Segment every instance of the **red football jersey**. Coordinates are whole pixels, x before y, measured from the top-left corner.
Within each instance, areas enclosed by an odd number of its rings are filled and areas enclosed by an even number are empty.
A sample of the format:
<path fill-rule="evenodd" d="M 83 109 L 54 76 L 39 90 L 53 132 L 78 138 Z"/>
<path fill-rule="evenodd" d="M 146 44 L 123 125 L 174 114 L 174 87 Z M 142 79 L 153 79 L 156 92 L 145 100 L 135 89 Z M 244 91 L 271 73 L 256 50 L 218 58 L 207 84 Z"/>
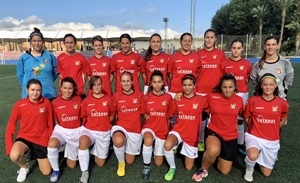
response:
<path fill-rule="evenodd" d="M 118 92 L 114 93 L 113 98 L 114 102 L 116 105 L 117 119 L 116 124 L 124 128 L 129 132 L 141 134 L 141 114 L 144 114 L 143 99 L 143 95 L 141 92 L 135 91 L 135 92 L 129 95 L 127 95 L 121 92 Z"/>
<path fill-rule="evenodd" d="M 109 57 L 105 56 L 99 59 L 94 56 L 93 56 L 87 59 L 89 60 L 87 60 L 89 71 L 88 75 L 92 77 L 93 76 L 100 76 L 102 80 L 102 87 L 103 93 L 108 94 L 106 95 L 112 96 L 111 85 L 110 81 L 111 67 L 111 62 Z M 91 93 L 93 92 L 89 91 L 89 95 L 91 95 Z"/>
<path fill-rule="evenodd" d="M 164 85 L 167 86 L 168 86 L 168 80 L 167 73 L 168 69 L 169 55 L 162 52 L 158 55 L 152 55 L 150 60 L 149 61 L 145 61 L 143 58 L 141 72 L 146 73 L 146 81 L 145 85 L 149 86 L 150 84 L 150 77 L 154 70 L 158 70 L 162 72 L 164 79 Z"/>
<path fill-rule="evenodd" d="M 185 98 L 187 97 L 182 96 L 180 100 L 174 100 L 172 109 L 177 115 L 177 120 L 174 126 L 173 127 L 172 131 L 175 131 L 179 133 L 183 141 L 189 145 L 194 147 L 198 147 L 197 146 L 199 139 L 199 132 L 201 129 L 202 115 L 202 111 L 208 107 L 206 100 L 203 96 L 197 95 L 193 96 L 195 97 L 189 98 Z"/>
<path fill-rule="evenodd" d="M 27 97 L 16 102 L 16 103 L 13 107 L 5 132 L 6 148 L 6 154 L 9 155 L 13 144 L 13 138 L 15 133 L 17 129 L 17 122 L 20 121 L 19 130 L 17 134 L 17 138 L 22 138 L 42 146 L 47 147 L 49 139 L 52 134 L 54 124 L 53 121 L 53 112 L 51 104 L 49 100 L 45 98 L 41 98 L 39 102 L 35 103 L 31 103 Z"/>
<path fill-rule="evenodd" d="M 170 57 L 168 68 L 168 72 L 172 74 L 172 78 L 170 86 L 170 92 L 175 93 L 181 92 L 182 90 L 182 85 L 181 78 L 186 74 L 192 74 L 196 77 L 197 68 L 199 64 L 199 58 L 197 54 L 198 53 L 192 52 L 187 55 L 183 55 L 180 51 L 178 51 Z"/>
<path fill-rule="evenodd" d="M 60 96 L 58 97 L 52 101 L 52 105 L 54 113 L 54 116 L 59 125 L 65 128 L 77 128 L 81 126 L 80 113 L 81 99 L 79 96 L 75 96 L 69 100 L 65 100 Z"/>
<path fill-rule="evenodd" d="M 107 131 L 111 129 L 112 125 L 110 121 L 110 117 L 115 115 L 115 106 L 110 96 L 105 95 L 100 98 L 96 98 L 92 96 L 89 96 L 82 101 L 81 110 L 81 116 L 84 120 L 84 125 L 87 129 L 97 131 Z"/>
<path fill-rule="evenodd" d="M 247 59 L 242 58 L 238 61 L 235 61 L 229 58 L 230 59 L 227 59 L 223 62 L 222 62 L 221 66 L 223 73 L 230 73 L 234 75 L 236 79 L 237 83 L 238 91 L 241 92 L 245 93 L 248 92 L 248 83 L 250 75 L 251 69 L 252 71 L 252 66 L 250 62 L 251 61 L 245 60 Z"/>
<path fill-rule="evenodd" d="M 221 63 L 226 60 L 226 56 L 224 52 L 221 50 L 217 49 L 211 50 L 213 51 L 208 51 L 204 49 L 202 49 L 197 52 L 200 59 L 199 71 L 198 69 L 199 74 L 197 80 L 197 92 L 204 94 L 206 94 L 212 92 L 212 89 L 217 85 L 219 81 L 222 76 Z"/>
<path fill-rule="evenodd" d="M 77 85 L 78 91 L 78 95 L 81 95 L 85 93 L 84 90 L 85 80 L 84 75 L 87 74 L 88 74 L 88 66 L 86 60 L 86 58 L 82 55 L 78 53 L 77 53 L 73 55 L 68 55 L 65 53 L 61 53 L 57 58 L 58 64 L 57 71 L 61 76 L 61 78 L 68 77 L 66 76 L 72 77 L 75 81 Z"/>
<path fill-rule="evenodd" d="M 169 131 L 168 118 L 173 116 L 171 109 L 172 103 L 172 97 L 169 93 L 165 93 L 161 95 L 156 95 L 151 92 L 146 96 L 144 98 L 145 113 L 150 117 L 145 122 L 143 128 L 147 128 L 152 129 L 156 136 L 161 139 L 166 139 L 167 136 Z"/>
<path fill-rule="evenodd" d="M 226 141 L 235 139 L 238 137 L 237 124 L 238 114 L 241 114 L 243 110 L 243 99 L 235 94 L 233 94 L 233 96 L 229 98 L 223 96 L 223 94 L 219 93 L 211 93 L 206 95 L 207 101 L 209 106 L 209 110 L 210 116 L 208 124 L 208 128 L 215 132 L 219 135 Z"/>
<path fill-rule="evenodd" d="M 120 78 L 121 74 L 125 71 L 132 73 L 133 77 L 133 84 L 136 91 L 142 91 L 140 90 L 139 79 L 139 74 L 141 70 L 141 58 L 139 54 L 132 52 L 130 54 L 126 55 L 121 52 L 120 52 L 112 56 L 111 63 L 111 72 L 115 72 L 116 76 L 116 92 L 121 91 L 122 91 L 122 88 L 120 82 Z"/>
<path fill-rule="evenodd" d="M 249 118 L 249 122 L 247 132 L 257 137 L 269 140 L 276 140 L 280 139 L 280 121 L 282 117 L 287 117 L 288 113 L 288 105 L 287 101 L 279 97 L 275 97 L 273 100 L 269 101 L 264 100 L 261 96 L 254 96 L 249 99 L 246 104 L 244 114 L 245 118 Z"/>

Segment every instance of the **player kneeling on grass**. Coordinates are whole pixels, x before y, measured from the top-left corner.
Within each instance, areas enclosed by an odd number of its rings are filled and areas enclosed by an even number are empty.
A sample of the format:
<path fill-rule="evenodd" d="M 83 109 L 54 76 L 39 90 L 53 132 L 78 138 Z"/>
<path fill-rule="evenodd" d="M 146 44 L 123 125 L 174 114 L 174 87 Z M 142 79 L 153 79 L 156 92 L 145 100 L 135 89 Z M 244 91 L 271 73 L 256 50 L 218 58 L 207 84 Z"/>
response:
<path fill-rule="evenodd" d="M 288 105 L 287 101 L 283 99 L 278 96 L 278 87 L 276 78 L 273 74 L 267 73 L 261 77 L 260 82 L 256 85 L 255 92 L 255 96 L 250 98 L 247 102 L 245 108 L 244 117 L 245 115 L 245 121 L 248 126 L 245 136 L 245 140 L 247 152 L 247 156 L 245 157 L 246 171 L 244 177 L 245 180 L 249 182 L 253 181 L 253 173 L 255 164 L 258 163 L 260 166 L 261 173 L 269 177 L 275 164 L 276 159 L 280 146 L 279 140 L 280 138 L 280 129 L 285 123 L 287 119 L 288 109 Z"/>
<path fill-rule="evenodd" d="M 83 100 L 81 108 L 81 118 L 83 118 L 84 123 L 80 130 L 80 134 L 78 155 L 79 159 L 80 167 L 82 174 L 80 178 L 80 182 L 87 183 L 89 178 L 89 174 L 88 170 L 90 157 L 90 153 L 94 155 L 96 164 L 101 167 L 105 164 L 106 159 L 108 155 L 110 140 L 110 132 L 114 118 L 115 114 L 115 106 L 112 101 L 111 97 L 107 95 L 102 93 L 102 80 L 100 76 L 93 76 L 90 80 L 90 89 L 93 93 Z M 93 146 L 91 150 L 89 149 L 92 144 Z"/>
<path fill-rule="evenodd" d="M 237 127 L 238 121 L 237 123 L 238 115 L 242 115 L 243 109 L 243 99 L 234 93 L 238 91 L 237 90 L 236 80 L 234 76 L 230 74 L 223 75 L 218 84 L 213 90 L 212 93 L 207 94 L 206 97 L 209 106 L 208 111 L 210 113 L 210 117 L 207 128 L 205 133 L 206 137 L 205 143 L 206 149 L 204 153 L 201 167 L 191 178 L 197 182 L 208 176 L 208 169 L 218 158 L 217 168 L 221 173 L 225 175 L 229 173 L 232 167 L 233 160 L 237 157 L 237 140 L 238 136 Z"/>
<path fill-rule="evenodd" d="M 49 100 L 45 98 L 41 95 L 42 91 L 42 85 L 40 81 L 36 79 L 30 79 L 27 84 L 26 89 L 28 97 L 20 100 L 16 102 L 12 110 L 6 129 L 5 133 L 6 147 L 6 154 L 10 156 L 11 161 L 21 167 L 18 171 L 17 182 L 22 182 L 26 180 L 27 175 L 29 172 L 29 166 L 24 157 L 24 154 L 29 150 L 31 150 L 32 155 L 37 158 L 39 168 L 43 175 L 49 175 L 51 172 L 51 167 L 47 157 L 47 146 L 49 138 L 52 133 L 53 129 L 53 113 L 51 104 Z M 17 124 L 18 121 L 20 121 L 20 126 L 15 142 L 13 142 L 13 137 L 16 132 Z"/>
<path fill-rule="evenodd" d="M 118 165 L 117 176 L 125 176 L 125 159 L 128 164 L 132 164 L 135 160 L 135 156 L 140 154 L 140 150 L 142 141 L 141 130 L 141 115 L 144 114 L 143 110 L 143 95 L 140 91 L 135 91 L 133 87 L 133 76 L 129 71 L 124 71 L 120 77 L 120 83 L 122 87 L 122 91 L 118 91 L 113 95 L 113 100 L 116 105 L 116 110 L 117 116 L 116 125 L 113 126 L 111 132 L 113 144 L 114 151 L 118 161 Z"/>
<path fill-rule="evenodd" d="M 49 161 L 53 170 L 50 180 L 52 182 L 57 182 L 59 178 L 60 174 L 59 163 L 59 152 L 64 151 L 64 155 L 67 159 L 67 166 L 70 168 L 75 168 L 78 157 L 79 134 L 79 130 L 81 125 L 80 114 L 81 98 L 78 96 L 76 96 L 77 89 L 75 81 L 70 77 L 66 77 L 61 80 L 60 85 L 60 93 L 62 94 L 52 101 L 52 105 L 56 124 L 53 132 L 48 144 L 48 149 L 47 147 Z"/>
<path fill-rule="evenodd" d="M 182 142 L 182 147 L 181 152 L 185 157 L 185 166 L 187 170 L 191 170 L 193 167 L 195 158 L 199 157 L 198 156 L 198 149 L 197 147 L 199 139 L 199 133 L 201 126 L 200 124 L 202 120 L 202 111 L 208 107 L 205 98 L 201 96 L 194 93 L 196 78 L 191 74 L 187 74 L 182 77 L 181 81 L 183 89 L 183 96 L 178 100 L 174 100 L 172 105 L 172 109 L 173 113 L 177 115 L 176 123 L 174 124 L 173 128 L 169 133 L 164 145 L 164 151 L 165 157 L 170 167 L 169 171 L 165 175 L 165 180 L 170 181 L 172 180 L 175 174 L 176 168 L 174 155 L 173 150 L 175 148 Z"/>
<path fill-rule="evenodd" d="M 145 112 L 144 116 L 145 120 L 141 134 L 142 134 L 144 140 L 143 151 L 143 158 L 144 168 L 142 174 L 142 179 L 149 179 L 150 173 L 150 166 L 153 148 L 153 144 L 155 140 L 154 157 L 154 161 L 157 166 L 161 166 L 163 162 L 164 158 L 164 143 L 169 131 L 169 122 L 168 118 L 170 117 L 172 101 L 172 96 L 165 92 L 164 84 L 164 80 L 163 73 L 155 69 L 150 76 L 150 85 L 147 93 L 144 99 L 145 108 Z"/>

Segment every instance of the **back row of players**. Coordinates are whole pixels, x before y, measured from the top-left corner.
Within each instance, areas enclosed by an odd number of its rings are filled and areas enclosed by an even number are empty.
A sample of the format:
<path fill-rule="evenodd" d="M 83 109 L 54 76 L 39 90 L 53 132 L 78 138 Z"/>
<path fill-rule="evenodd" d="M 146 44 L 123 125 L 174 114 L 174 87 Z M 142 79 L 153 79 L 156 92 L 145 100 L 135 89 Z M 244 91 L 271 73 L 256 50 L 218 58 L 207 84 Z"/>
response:
<path fill-rule="evenodd" d="M 124 34 L 120 37 L 121 51 L 110 59 L 102 55 L 103 47 L 103 42 L 100 36 L 94 37 L 92 43 L 96 54 L 86 62 L 84 57 L 73 50 L 77 40 L 73 35 L 67 34 L 64 39 L 66 47 L 66 52 L 57 57 L 58 62 L 50 53 L 36 49 L 43 44 L 43 35 L 37 29 L 32 33 L 30 38 L 33 49 L 21 57 L 17 69 L 18 77 L 24 90 L 23 97 L 27 97 L 26 90 L 30 92 L 30 78 L 37 78 L 43 86 L 43 96 L 52 99 L 56 97 L 55 89 L 53 83 L 56 78 L 56 64 L 61 81 L 60 88 L 61 95 L 52 102 L 57 124 L 53 133 L 42 133 L 52 135 L 49 141 L 44 139 L 43 143 L 29 140 L 25 138 L 17 138 L 17 159 L 11 152 L 12 145 L 11 136 L 15 131 L 15 124 L 20 113 L 10 119 L 7 129 L 7 154 L 10 154 L 12 160 L 21 166 L 17 180 L 20 182 L 25 180 L 29 169 L 28 165 L 19 159 L 33 145 L 49 146 L 45 158 L 43 154 L 37 153 L 39 162 L 48 157 L 53 170 L 50 180 L 56 182 L 60 174 L 57 160 L 61 145 L 68 142 L 65 148 L 65 154 L 68 159 L 68 166 L 72 167 L 76 165 L 77 151 L 73 149 L 79 142 L 69 142 L 72 136 L 80 137 L 78 155 L 82 172 L 81 181 L 85 183 L 88 179 L 88 161 L 90 145 L 96 143 L 91 151 L 95 156 L 96 163 L 101 166 L 105 163 L 111 134 L 113 141 L 115 153 L 119 162 L 117 174 L 121 176 L 125 176 L 125 169 L 124 152 L 127 152 L 125 158 L 127 163 L 133 163 L 135 155 L 139 153 L 140 144 L 144 136 L 143 156 L 145 164 L 143 174 L 144 179 L 149 178 L 153 139 L 155 139 L 155 163 L 161 165 L 164 155 L 170 166 L 170 170 L 165 176 L 165 180 L 172 180 L 176 169 L 172 148 L 183 141 L 182 153 L 186 156 L 186 169 L 191 170 L 198 152 L 199 129 L 205 130 L 206 122 L 202 123 L 203 128 L 197 127 L 202 119 L 201 112 L 207 108 L 211 115 L 206 142 L 207 149 L 205 153 L 201 169 L 192 177 L 197 181 L 207 176 L 207 169 L 218 156 L 218 167 L 221 172 L 226 174 L 230 171 L 237 140 L 236 120 L 243 107 L 243 100 L 238 97 L 232 97 L 237 88 L 245 103 L 248 97 L 248 79 L 251 71 L 251 78 L 256 82 L 271 78 L 270 83 L 279 87 L 279 95 L 284 98 L 286 94 L 287 85 L 291 85 L 293 78 L 293 70 L 289 62 L 277 56 L 277 41 L 275 37 L 267 38 L 265 42 L 265 54 L 252 70 L 250 62 L 240 57 L 244 44 L 238 40 L 234 40 L 231 45 L 232 55 L 228 60 L 222 51 L 215 48 L 216 34 L 214 30 L 210 29 L 205 32 L 205 48 L 196 53 L 191 51 L 192 37 L 189 33 L 184 33 L 180 39 L 182 49 L 170 56 L 160 52 L 161 38 L 157 33 L 151 36 L 149 48 L 144 58 L 131 51 L 131 39 L 128 34 Z M 286 118 L 287 108 L 286 102 L 280 101 L 275 111 L 280 113 L 276 122 L 265 116 L 261 116 L 262 124 L 277 124 L 278 130 L 280 120 Z M 74 92 L 85 99 L 84 85 L 85 77 L 89 77 L 90 85 L 89 97 L 80 104 L 79 99 L 71 105 L 63 104 L 73 97 Z M 149 86 L 150 90 L 145 100 L 139 92 L 140 87 L 138 81 L 140 72 L 145 82 L 145 92 Z M 177 101 L 171 102 L 171 97 L 165 93 L 163 85 L 169 88 L 172 96 L 183 91 L 183 97 Z M 178 115 L 177 122 L 172 131 L 168 134 L 167 118 Z M 110 85 L 114 77 L 116 78 L 116 92 L 111 103 L 108 96 L 112 95 Z M 239 124 L 239 138 L 240 144 L 244 144 L 244 131 Z M 146 121 L 142 132 L 140 122 L 140 114 L 144 114 Z M 270 175 L 273 165 L 269 164 L 261 164 L 267 168 L 265 175 Z M 50 174 L 45 163 L 39 167 L 44 174 Z M 245 175 L 245 179 L 251 182 L 253 167 Z M 25 98 L 22 104 L 16 104 L 14 108 L 19 112 L 20 108 L 27 105 Z M 110 129 L 110 123 L 117 112 L 117 124 Z M 108 123 L 99 123 L 96 117 L 106 117 Z M 69 114 L 71 108 L 81 110 L 81 114 Z M 160 122 L 154 126 L 150 126 L 151 116 Z M 270 140 L 279 140 L 276 129 Z M 96 109 L 97 104 L 109 110 L 103 111 Z M 196 90 L 202 96 L 209 94 L 206 99 L 194 94 Z M 255 159 L 246 157 L 245 162 L 250 161 L 255 163 Z M 204 141 L 204 132 L 200 132 L 200 140 Z M 99 137 L 107 142 L 95 143 Z M 165 106 L 166 111 L 155 108 L 159 106 Z M 40 112 L 44 113 L 46 108 L 40 106 Z M 84 118 L 84 124 L 81 128 L 80 118 Z M 216 146 L 219 152 L 210 152 Z M 210 94 L 214 87 L 216 94 Z M 221 146 L 226 146 L 225 150 L 220 150 Z M 30 128 L 35 123 L 31 120 Z M 162 122 L 160 118 L 164 118 L 166 123 Z M 233 75 L 222 75 L 229 72 Z M 63 86 L 69 82 L 69 87 Z M 58 109 L 64 111 L 59 114 Z M 191 126 L 190 120 L 195 122 Z M 99 102 L 100 98 L 106 101 Z M 229 113 L 230 109 L 236 112 Z M 223 116 L 230 115 L 229 119 Z M 78 121 L 70 124 L 69 121 Z M 276 86 L 271 92 L 272 96 Z M 155 96 L 157 100 L 151 101 Z M 214 112 L 216 105 L 218 109 Z M 162 124 L 166 124 L 164 129 Z M 60 124 L 72 125 L 65 126 Z"/>

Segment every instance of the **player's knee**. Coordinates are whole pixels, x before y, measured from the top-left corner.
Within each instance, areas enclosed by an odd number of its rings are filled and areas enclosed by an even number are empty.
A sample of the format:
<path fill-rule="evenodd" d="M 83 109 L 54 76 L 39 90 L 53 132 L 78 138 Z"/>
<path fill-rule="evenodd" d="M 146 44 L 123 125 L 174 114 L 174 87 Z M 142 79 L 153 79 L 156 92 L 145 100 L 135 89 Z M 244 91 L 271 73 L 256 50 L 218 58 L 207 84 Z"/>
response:
<path fill-rule="evenodd" d="M 50 169 L 52 168 L 42 168 L 44 169 L 40 169 L 41 173 L 45 176 L 51 175 L 50 174 L 52 170 Z"/>
<path fill-rule="evenodd" d="M 12 162 L 17 162 L 21 156 L 21 154 L 20 153 L 15 151 L 11 151 L 10 154 L 10 158 Z"/>
<path fill-rule="evenodd" d="M 220 153 L 220 149 L 215 147 L 209 147 L 211 148 L 207 148 L 205 154 L 210 157 L 215 157 L 219 155 Z"/>
<path fill-rule="evenodd" d="M 253 153 L 249 152 L 249 154 L 247 151 L 247 158 L 248 156 L 249 160 L 254 161 L 256 161 L 258 157 L 259 156 L 255 153 Z"/>
<path fill-rule="evenodd" d="M 219 172 L 224 175 L 228 175 L 230 171 L 230 168 L 229 170 L 219 169 Z"/>
<path fill-rule="evenodd" d="M 193 167 L 194 166 L 189 166 L 187 165 L 185 166 L 186 170 L 191 171 Z"/>
<path fill-rule="evenodd" d="M 153 140 L 148 138 L 145 138 L 144 141 L 144 145 L 147 146 L 152 146 L 153 144 Z"/>
<path fill-rule="evenodd" d="M 164 149 L 167 151 L 173 150 L 171 149 L 174 147 L 172 142 L 168 141 L 166 141 L 164 145 Z"/>
<path fill-rule="evenodd" d="M 90 141 L 89 137 L 85 136 L 81 136 L 83 137 L 80 137 L 79 142 L 79 148 L 82 149 L 87 149 L 90 145 Z"/>
<path fill-rule="evenodd" d="M 267 177 L 269 177 L 271 175 L 271 171 L 267 171 L 269 172 L 262 172 L 263 175 Z"/>
<path fill-rule="evenodd" d="M 48 143 L 48 147 L 51 148 L 58 148 L 60 145 L 58 139 L 54 138 L 51 138 Z"/>

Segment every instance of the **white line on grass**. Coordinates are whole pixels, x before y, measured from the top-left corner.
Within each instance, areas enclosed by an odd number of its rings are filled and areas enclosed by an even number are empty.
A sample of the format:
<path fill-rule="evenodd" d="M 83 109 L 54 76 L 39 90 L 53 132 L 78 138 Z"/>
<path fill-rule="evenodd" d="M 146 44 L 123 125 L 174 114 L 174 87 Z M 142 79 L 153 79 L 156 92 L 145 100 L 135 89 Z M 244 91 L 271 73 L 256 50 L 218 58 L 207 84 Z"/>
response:
<path fill-rule="evenodd" d="M 16 77 L 16 75 L 13 75 L 9 76 L 0 78 L 0 80 L 5 79 L 7 79 L 11 78 Z"/>

